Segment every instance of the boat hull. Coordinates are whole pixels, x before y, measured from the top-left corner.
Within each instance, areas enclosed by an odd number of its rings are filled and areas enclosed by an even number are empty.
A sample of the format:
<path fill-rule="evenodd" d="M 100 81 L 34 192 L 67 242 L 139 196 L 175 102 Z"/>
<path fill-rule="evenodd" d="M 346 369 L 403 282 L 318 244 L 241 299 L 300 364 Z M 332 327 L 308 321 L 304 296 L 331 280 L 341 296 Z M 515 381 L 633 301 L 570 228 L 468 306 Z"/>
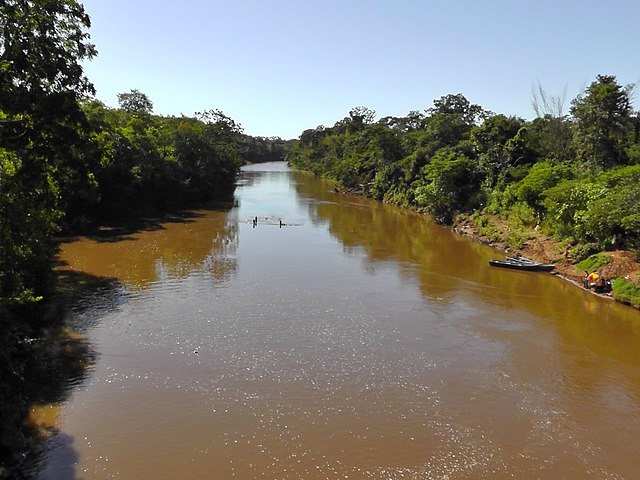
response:
<path fill-rule="evenodd" d="M 530 261 L 523 262 L 504 260 L 490 260 L 489 263 L 492 266 L 511 269 L 517 270 L 530 271 L 538 271 L 547 272 L 551 271 L 556 267 L 552 264 L 545 264 L 529 262 Z"/>

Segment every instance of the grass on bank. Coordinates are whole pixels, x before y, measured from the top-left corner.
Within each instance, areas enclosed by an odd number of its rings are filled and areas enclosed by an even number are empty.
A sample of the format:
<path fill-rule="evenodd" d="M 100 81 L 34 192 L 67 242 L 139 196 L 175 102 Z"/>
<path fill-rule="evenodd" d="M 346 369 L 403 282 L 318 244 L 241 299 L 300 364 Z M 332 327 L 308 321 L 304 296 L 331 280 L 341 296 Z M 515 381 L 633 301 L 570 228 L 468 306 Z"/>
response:
<path fill-rule="evenodd" d="M 601 267 L 609 263 L 610 259 L 607 255 L 601 254 L 595 254 L 590 256 L 584 260 L 576 264 L 576 267 L 579 272 L 587 271 L 588 272 L 595 272 Z"/>
<path fill-rule="evenodd" d="M 619 277 L 613 283 L 613 287 L 612 296 L 618 301 L 635 307 L 640 309 L 640 284 L 638 281 L 634 282 L 625 278 Z"/>

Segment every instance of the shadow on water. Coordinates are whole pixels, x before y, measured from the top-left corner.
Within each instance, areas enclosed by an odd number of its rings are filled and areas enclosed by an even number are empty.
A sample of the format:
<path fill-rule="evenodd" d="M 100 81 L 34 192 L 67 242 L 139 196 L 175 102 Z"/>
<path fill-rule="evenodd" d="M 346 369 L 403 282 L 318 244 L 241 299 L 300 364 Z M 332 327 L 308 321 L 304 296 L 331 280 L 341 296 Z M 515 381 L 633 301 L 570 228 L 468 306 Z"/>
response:
<path fill-rule="evenodd" d="M 58 431 L 58 420 L 61 404 L 67 400 L 73 388 L 83 383 L 91 371 L 96 359 L 96 353 L 84 332 L 88 326 L 87 319 L 96 315 L 85 315 L 96 303 L 107 309 L 117 304 L 122 288 L 113 279 L 101 278 L 79 272 L 62 271 L 60 276 L 60 292 L 52 309 L 55 313 L 47 326 L 31 326 L 28 319 L 22 322 L 10 321 L 5 318 L 0 321 L 0 406 L 2 417 L 0 424 L 0 478 L 35 478 L 39 470 L 49 441 L 64 446 L 64 460 L 68 465 L 61 465 L 62 479 L 74 478 L 73 468 L 77 455 L 72 446 L 73 440 Z M 79 302 L 80 298 L 92 298 L 91 304 Z"/>
<path fill-rule="evenodd" d="M 237 239 L 237 226 L 228 214 L 235 203 L 232 191 L 224 197 L 198 205 L 194 208 L 143 219 L 129 219 L 91 230 L 83 235 L 60 239 L 60 250 L 56 267 L 60 286 L 46 326 L 35 327 L 37 315 L 20 322 L 0 316 L 0 478 L 36 478 L 45 467 L 57 478 L 74 479 L 78 455 L 74 445 L 75 439 L 58 429 L 61 407 L 75 388 L 83 383 L 91 373 L 98 355 L 86 333 L 104 317 L 127 300 L 128 288 L 143 286 L 155 280 L 159 273 L 182 276 L 196 268 L 204 269 L 215 279 L 223 279 L 236 269 L 233 253 Z M 48 450 L 55 450 L 55 458 L 47 458 Z M 76 246 L 69 252 L 64 249 L 71 243 Z"/>
<path fill-rule="evenodd" d="M 105 226 L 86 235 L 66 239 L 60 245 L 58 257 L 67 273 L 81 271 L 100 278 L 114 278 L 127 288 L 143 290 L 166 276 L 184 277 L 194 270 L 206 270 L 215 278 L 223 278 L 235 270 L 235 246 L 237 242 L 237 220 L 229 212 L 235 203 L 208 204 L 209 209 L 184 211 L 180 213 L 125 224 Z"/>
<path fill-rule="evenodd" d="M 77 451 L 74 446 L 75 441 L 73 437 L 61 432 L 57 432 L 54 438 L 51 439 L 51 448 L 56 451 L 55 459 L 50 460 L 55 464 L 48 467 L 56 473 L 52 478 L 63 480 L 75 480 L 81 478 L 77 476 L 75 466 L 80 458 Z"/>
<path fill-rule="evenodd" d="M 105 315 L 120 307 L 129 297 L 131 289 L 143 288 L 165 275 L 181 277 L 196 269 L 208 272 L 214 280 L 223 279 L 235 270 L 234 248 L 237 241 L 237 224 L 227 215 L 234 203 L 225 202 L 203 205 L 209 210 L 189 210 L 153 218 L 121 223 L 95 230 L 84 236 L 71 238 L 61 243 L 56 267 L 59 283 L 54 322 L 45 328 L 37 329 L 22 325 L 1 325 L 0 338 L 0 407 L 2 411 L 2 423 L 0 427 L 0 478 L 34 478 L 45 468 L 55 478 L 74 479 L 74 467 L 78 457 L 73 438 L 58 429 L 58 417 L 61 407 L 75 388 L 83 383 L 91 373 L 98 355 L 87 335 L 89 330 L 97 325 Z M 46 452 L 54 450 L 56 455 L 50 459 Z"/>
<path fill-rule="evenodd" d="M 219 199 L 201 203 L 191 208 L 164 213 L 160 215 L 138 218 L 140 217 L 121 219 L 117 221 L 107 221 L 96 227 L 80 232 L 81 236 L 99 242 L 112 243 L 133 240 L 136 234 L 144 232 L 151 232 L 165 229 L 167 224 L 183 224 L 192 223 L 203 216 L 201 210 L 227 212 L 236 205 L 232 190 L 230 193 Z M 62 242 L 67 242 L 79 237 L 76 235 L 69 235 L 58 239 Z"/>

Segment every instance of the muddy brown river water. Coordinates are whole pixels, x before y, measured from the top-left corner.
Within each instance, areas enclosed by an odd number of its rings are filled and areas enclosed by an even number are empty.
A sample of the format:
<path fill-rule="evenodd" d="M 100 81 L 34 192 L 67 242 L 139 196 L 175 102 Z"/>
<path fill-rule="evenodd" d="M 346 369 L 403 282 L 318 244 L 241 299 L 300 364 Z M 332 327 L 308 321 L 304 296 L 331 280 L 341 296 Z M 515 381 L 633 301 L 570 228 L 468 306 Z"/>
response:
<path fill-rule="evenodd" d="M 56 432 L 49 440 L 37 474 L 42 479 L 528 479 L 640 479 L 640 313 L 589 294 L 549 274 L 528 273 L 489 268 L 488 260 L 500 255 L 410 212 L 357 197 L 334 194 L 330 183 L 277 163 L 244 167 L 233 207 L 194 212 L 149 228 L 101 238 L 80 238 L 64 244 L 59 257 L 66 269 L 108 281 L 111 288 L 97 290 L 80 300 L 70 315 L 73 322 L 83 325 L 97 361 L 58 409 Z"/>

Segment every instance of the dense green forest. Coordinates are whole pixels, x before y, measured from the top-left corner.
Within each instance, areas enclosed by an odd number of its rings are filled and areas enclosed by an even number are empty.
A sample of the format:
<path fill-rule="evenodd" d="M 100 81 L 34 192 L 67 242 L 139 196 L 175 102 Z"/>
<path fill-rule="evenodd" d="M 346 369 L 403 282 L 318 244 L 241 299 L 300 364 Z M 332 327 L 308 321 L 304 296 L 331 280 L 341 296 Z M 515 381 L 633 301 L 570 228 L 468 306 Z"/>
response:
<path fill-rule="evenodd" d="M 357 107 L 333 126 L 306 130 L 290 147 L 289 158 L 291 165 L 336 179 L 344 186 L 385 201 L 426 211 L 442 223 L 451 224 L 459 214 L 498 215 L 519 226 L 539 229 L 566 242 L 578 259 L 596 251 L 614 248 L 640 249 L 640 114 L 632 110 L 630 97 L 634 86 L 621 86 L 614 76 L 601 75 L 571 102 L 569 113 L 564 115 L 562 98 L 548 96 L 541 87 L 534 91 L 532 102 L 538 115 L 533 121 L 490 112 L 468 101 L 462 94 L 448 95 L 434 101 L 432 107 L 423 112 L 413 111 L 404 117 L 385 117 L 375 122 L 375 112 L 365 107 Z M 523 241 L 517 235 L 512 241 Z"/>

